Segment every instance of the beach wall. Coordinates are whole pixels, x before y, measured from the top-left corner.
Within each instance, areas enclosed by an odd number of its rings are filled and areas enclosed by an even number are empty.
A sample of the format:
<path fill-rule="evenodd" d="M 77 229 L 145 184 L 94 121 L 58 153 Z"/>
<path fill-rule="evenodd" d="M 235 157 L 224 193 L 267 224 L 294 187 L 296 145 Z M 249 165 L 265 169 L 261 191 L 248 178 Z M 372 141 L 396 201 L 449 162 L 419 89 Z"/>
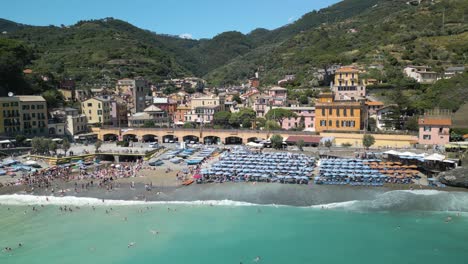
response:
<path fill-rule="evenodd" d="M 371 147 L 381 147 L 400 148 L 404 148 L 411 147 L 414 142 L 418 140 L 417 136 L 410 135 L 392 134 L 371 134 L 375 139 L 375 144 Z M 334 141 L 335 145 L 340 146 L 344 143 L 348 143 L 355 147 L 363 147 L 362 143 L 362 139 L 365 134 L 353 133 L 326 133 L 324 132 L 319 134 L 322 137 L 334 137 L 335 139 Z"/>

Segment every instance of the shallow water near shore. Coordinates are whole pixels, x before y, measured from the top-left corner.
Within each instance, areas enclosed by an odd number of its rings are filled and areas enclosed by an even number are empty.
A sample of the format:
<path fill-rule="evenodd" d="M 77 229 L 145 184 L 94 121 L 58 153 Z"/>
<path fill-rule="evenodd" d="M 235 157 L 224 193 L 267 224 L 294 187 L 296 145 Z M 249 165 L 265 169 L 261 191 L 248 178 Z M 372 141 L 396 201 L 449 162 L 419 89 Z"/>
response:
<path fill-rule="evenodd" d="M 428 211 L 412 210 L 394 210 L 390 207 L 375 208 L 385 197 L 366 201 L 352 201 L 304 207 L 265 205 L 231 201 L 153 202 L 110 200 L 103 201 L 93 198 L 63 197 L 43 197 L 19 195 L 0 195 L 0 247 L 11 247 L 12 251 L 0 253 L 0 263 L 207 263 L 253 263 L 256 257 L 260 256 L 259 263 L 376 263 L 442 263 L 464 263 L 468 257 L 468 213 L 439 210 Z M 414 199 L 419 196 L 434 197 L 451 206 L 465 198 L 465 192 L 449 200 L 444 192 L 403 192 L 400 201 Z M 58 207 L 71 206 L 73 212 L 61 212 Z M 446 223 L 448 215 L 452 219 Z M 39 211 L 32 211 L 33 206 Z"/>

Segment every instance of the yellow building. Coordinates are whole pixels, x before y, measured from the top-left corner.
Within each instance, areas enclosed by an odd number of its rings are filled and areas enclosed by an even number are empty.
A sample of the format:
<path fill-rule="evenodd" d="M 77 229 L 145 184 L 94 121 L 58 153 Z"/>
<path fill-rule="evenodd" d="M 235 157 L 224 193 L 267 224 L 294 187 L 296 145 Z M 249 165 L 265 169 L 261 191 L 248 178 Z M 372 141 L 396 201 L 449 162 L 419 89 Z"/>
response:
<path fill-rule="evenodd" d="M 47 135 L 47 128 L 48 121 L 47 112 L 47 107 L 45 99 L 41 96 L 13 96 L 11 97 L 0 97 L 0 134 L 12 136 L 19 134 L 32 135 L 32 136 L 39 135 Z"/>
<path fill-rule="evenodd" d="M 93 124 L 110 125 L 112 124 L 111 113 L 111 99 L 104 97 L 99 96 L 88 99 L 82 103 L 82 113 L 87 116 L 88 124 Z"/>
<path fill-rule="evenodd" d="M 363 127 L 363 118 L 365 115 L 365 108 L 363 102 L 349 101 L 335 101 L 333 93 L 324 93 L 319 95 L 319 99 L 315 106 L 315 129 L 317 132 L 330 131 L 360 131 Z"/>
<path fill-rule="evenodd" d="M 332 87 L 332 91 L 334 92 L 336 100 L 356 100 L 360 98 L 365 97 L 366 93 L 366 89 L 365 85 L 360 84 L 359 75 L 359 71 L 356 67 L 347 66 L 346 67 L 342 67 L 335 72 L 335 76 L 334 83 Z"/>
<path fill-rule="evenodd" d="M 20 114 L 19 99 L 16 97 L 0 97 L 0 134 L 12 135 L 16 133 L 20 133 L 21 129 Z"/>

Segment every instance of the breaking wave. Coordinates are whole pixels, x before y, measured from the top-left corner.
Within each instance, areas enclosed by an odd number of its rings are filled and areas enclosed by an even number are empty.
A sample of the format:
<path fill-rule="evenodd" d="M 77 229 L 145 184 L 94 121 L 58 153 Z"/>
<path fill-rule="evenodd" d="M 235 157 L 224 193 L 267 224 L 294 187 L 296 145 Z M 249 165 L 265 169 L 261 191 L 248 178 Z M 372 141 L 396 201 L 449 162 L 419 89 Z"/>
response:
<path fill-rule="evenodd" d="M 397 190 L 383 193 L 376 196 L 375 199 L 369 200 L 357 200 L 311 206 L 313 208 L 338 209 L 356 211 L 449 211 L 468 212 L 468 193 L 462 192 L 449 192 L 433 190 Z"/>
<path fill-rule="evenodd" d="M 368 200 L 355 200 L 315 205 L 302 208 L 328 209 L 357 211 L 447 211 L 468 212 L 468 192 L 449 192 L 433 190 L 396 190 L 379 194 L 372 199 Z M 152 201 L 130 200 L 116 200 L 68 196 L 62 197 L 25 195 L 19 194 L 14 194 L 10 195 L 0 195 L 0 205 L 60 205 L 83 206 L 120 206 L 143 205 L 153 204 L 154 205 L 181 205 L 220 206 L 231 206 L 235 207 L 242 206 L 256 206 L 287 207 L 287 205 L 265 204 L 258 204 L 240 201 L 226 200 L 207 200 L 185 201 Z"/>
<path fill-rule="evenodd" d="M 200 205 L 233 206 L 256 206 L 256 204 L 227 200 L 181 201 L 142 201 L 120 200 L 102 199 L 82 197 L 67 196 L 63 197 L 45 196 L 23 195 L 14 194 L 10 195 L 0 195 L 0 204 L 9 205 L 60 205 L 83 206 L 118 206 L 141 205 L 147 205 L 151 204 L 156 205 Z"/>

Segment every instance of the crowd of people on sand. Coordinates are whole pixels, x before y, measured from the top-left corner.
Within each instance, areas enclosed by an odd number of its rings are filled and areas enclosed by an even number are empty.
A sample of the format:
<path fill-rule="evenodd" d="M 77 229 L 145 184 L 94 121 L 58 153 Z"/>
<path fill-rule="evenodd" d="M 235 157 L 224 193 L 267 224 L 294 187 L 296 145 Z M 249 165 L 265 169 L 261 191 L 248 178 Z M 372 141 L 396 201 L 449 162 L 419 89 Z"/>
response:
<path fill-rule="evenodd" d="M 28 186 L 32 191 L 35 188 L 44 188 L 51 191 L 53 193 L 57 190 L 59 193 L 64 194 L 66 190 L 58 190 L 58 187 L 55 181 L 74 182 L 74 188 L 75 192 L 86 190 L 90 187 L 96 186 L 100 188 L 104 188 L 109 191 L 115 187 L 114 180 L 121 178 L 125 178 L 136 177 L 137 173 L 143 168 L 143 160 L 137 160 L 136 162 L 128 163 L 125 165 L 120 164 L 116 165 L 98 166 L 91 170 L 81 168 L 77 171 L 70 166 L 56 166 L 34 172 L 24 174 L 18 179 L 5 185 L 6 186 L 18 186 L 16 185 Z"/>

